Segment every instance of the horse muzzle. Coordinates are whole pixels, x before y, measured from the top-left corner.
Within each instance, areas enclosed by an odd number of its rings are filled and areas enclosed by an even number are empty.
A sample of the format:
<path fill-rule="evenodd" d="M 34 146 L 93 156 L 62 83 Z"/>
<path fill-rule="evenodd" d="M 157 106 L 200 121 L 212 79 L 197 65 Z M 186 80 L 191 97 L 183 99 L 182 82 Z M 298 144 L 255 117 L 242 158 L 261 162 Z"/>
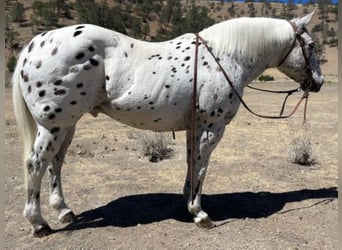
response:
<path fill-rule="evenodd" d="M 306 83 L 301 84 L 301 88 L 303 91 L 312 92 L 319 92 L 321 88 L 324 83 L 324 77 L 322 76 L 313 76 L 313 77 L 305 82 Z"/>

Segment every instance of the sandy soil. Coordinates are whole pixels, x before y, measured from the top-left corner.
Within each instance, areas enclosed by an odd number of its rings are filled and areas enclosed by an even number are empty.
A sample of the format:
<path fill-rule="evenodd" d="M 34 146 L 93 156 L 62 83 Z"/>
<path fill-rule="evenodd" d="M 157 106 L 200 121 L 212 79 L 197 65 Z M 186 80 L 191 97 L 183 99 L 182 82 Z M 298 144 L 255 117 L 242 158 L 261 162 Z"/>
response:
<path fill-rule="evenodd" d="M 203 206 L 218 226 L 210 230 L 203 230 L 196 227 L 187 211 L 181 192 L 185 175 L 185 132 L 176 132 L 176 140 L 171 143 L 175 153 L 173 158 L 159 163 L 151 163 L 135 149 L 136 141 L 128 136 L 132 129 L 101 115 L 96 119 L 86 114 L 78 124 L 76 135 L 67 155 L 63 170 L 63 183 L 66 200 L 78 217 L 78 222 L 71 225 L 59 224 L 56 213 L 48 206 L 48 182 L 45 176 L 42 187 L 42 208 L 44 216 L 54 230 L 53 234 L 43 238 L 32 238 L 30 224 L 23 218 L 24 194 L 20 147 L 13 114 L 10 89 L 6 90 L 6 116 L 5 209 L 5 249 L 282 249 L 337 249 L 337 225 L 338 221 L 337 198 L 337 83 L 325 84 L 320 93 L 312 94 L 309 102 L 308 117 L 313 145 L 319 161 L 318 165 L 306 167 L 289 163 L 287 153 L 291 141 L 302 129 L 302 109 L 293 117 L 287 120 L 265 120 L 254 117 L 241 108 L 235 120 L 228 126 L 224 137 L 212 156 L 203 192 Z M 246 90 L 245 99 L 253 109 L 263 113 L 278 112 L 283 97 Z M 258 86 L 276 89 L 289 89 L 293 84 L 266 83 Z M 296 94 L 290 104 L 294 104 L 300 95 Z"/>

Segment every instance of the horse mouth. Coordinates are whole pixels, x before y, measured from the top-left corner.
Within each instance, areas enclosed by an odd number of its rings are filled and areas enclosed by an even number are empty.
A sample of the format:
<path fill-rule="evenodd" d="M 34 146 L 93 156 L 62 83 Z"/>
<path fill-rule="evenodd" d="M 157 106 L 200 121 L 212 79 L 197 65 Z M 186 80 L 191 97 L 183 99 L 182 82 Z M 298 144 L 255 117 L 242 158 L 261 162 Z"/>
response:
<path fill-rule="evenodd" d="M 301 89 L 306 92 L 319 92 L 324 82 L 324 80 L 318 81 L 314 81 L 316 80 L 312 79 L 305 82 L 306 83 L 301 84 Z"/>
<path fill-rule="evenodd" d="M 319 92 L 321 88 L 322 85 L 313 85 L 310 89 L 311 92 Z"/>

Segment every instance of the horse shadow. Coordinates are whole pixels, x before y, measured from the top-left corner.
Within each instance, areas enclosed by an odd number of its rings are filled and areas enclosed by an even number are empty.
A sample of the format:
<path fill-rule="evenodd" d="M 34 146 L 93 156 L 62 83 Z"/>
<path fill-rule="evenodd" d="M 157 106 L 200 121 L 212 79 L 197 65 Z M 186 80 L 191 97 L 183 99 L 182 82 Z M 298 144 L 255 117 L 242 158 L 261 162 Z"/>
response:
<path fill-rule="evenodd" d="M 112 226 L 119 227 L 130 227 L 142 224 L 148 224 L 165 220 L 170 219 L 188 223 L 192 221 L 192 217 L 187 211 L 184 198 L 182 194 L 160 193 L 150 193 L 127 196 L 114 200 L 103 206 L 83 212 L 77 216 L 77 221 L 57 231 L 71 231 L 92 228 Z M 310 207 L 324 201 L 330 201 L 338 197 L 338 192 L 336 186 L 331 188 L 315 189 L 306 189 L 281 193 L 263 192 L 247 192 L 206 195 L 202 195 L 202 201 L 203 209 L 208 212 L 213 221 L 217 222 L 229 219 L 260 218 L 264 218 L 280 211 L 287 203 L 313 199 L 320 199 L 319 202 L 314 203 Z M 305 207 L 295 209 L 305 209 Z"/>

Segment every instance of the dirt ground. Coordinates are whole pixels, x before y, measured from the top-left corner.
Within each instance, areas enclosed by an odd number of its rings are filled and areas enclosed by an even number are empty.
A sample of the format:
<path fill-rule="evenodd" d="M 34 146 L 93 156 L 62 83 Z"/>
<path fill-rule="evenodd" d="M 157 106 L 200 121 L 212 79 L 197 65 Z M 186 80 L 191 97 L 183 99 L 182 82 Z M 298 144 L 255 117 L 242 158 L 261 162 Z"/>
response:
<path fill-rule="evenodd" d="M 101 115 L 97 119 L 89 115 L 84 116 L 78 124 L 75 137 L 71 145 L 64 165 L 62 178 L 66 201 L 77 215 L 79 221 L 71 225 L 59 224 L 56 213 L 48 206 L 48 178 L 44 177 L 41 197 L 43 215 L 55 232 L 45 238 L 32 238 L 30 224 L 21 216 L 25 201 L 20 147 L 13 114 L 10 89 L 6 89 L 6 112 L 5 213 L 5 249 L 283 249 L 337 249 L 338 202 L 337 185 L 338 172 L 337 155 L 337 83 L 327 83 L 319 93 L 310 95 L 308 111 L 308 120 L 311 133 L 311 141 L 320 163 L 310 167 L 289 163 L 287 158 L 291 140 L 302 130 L 302 108 L 289 120 L 266 120 L 254 117 L 241 107 L 234 121 L 227 127 L 225 135 L 212 156 L 203 192 L 203 206 L 218 227 L 208 230 L 199 229 L 192 222 L 192 218 L 188 213 L 181 193 L 185 176 L 185 132 L 176 132 L 176 140 L 171 143 L 175 153 L 173 158 L 159 163 L 151 163 L 136 150 L 137 141 L 129 136 L 133 129 Z M 280 108 L 283 97 L 246 90 L 245 99 L 253 109 L 262 113 L 276 113 Z M 261 83 L 260 87 L 275 89 L 290 89 L 294 84 Z M 290 107 L 298 100 L 299 94 L 291 98 Z"/>

